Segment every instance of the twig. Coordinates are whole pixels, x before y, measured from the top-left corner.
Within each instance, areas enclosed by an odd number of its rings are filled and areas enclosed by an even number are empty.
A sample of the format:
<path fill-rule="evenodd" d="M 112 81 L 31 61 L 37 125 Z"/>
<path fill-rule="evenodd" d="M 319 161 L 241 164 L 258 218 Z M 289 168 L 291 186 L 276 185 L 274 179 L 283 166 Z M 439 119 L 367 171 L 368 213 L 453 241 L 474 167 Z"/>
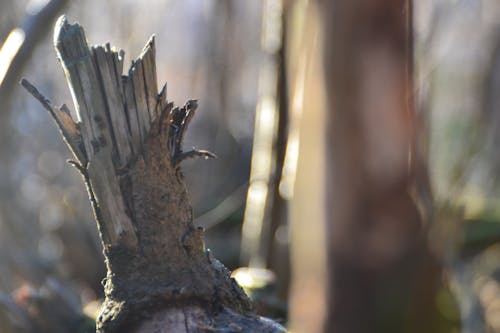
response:
<path fill-rule="evenodd" d="M 201 157 L 206 159 L 211 158 L 216 158 L 217 156 L 213 153 L 209 151 L 205 150 L 197 150 L 197 149 L 193 147 L 193 149 L 189 151 L 185 152 L 179 152 L 175 157 L 174 155 L 173 162 L 174 166 L 177 166 L 182 162 L 187 159 L 192 158 Z"/>
<path fill-rule="evenodd" d="M 56 117 L 49 99 L 39 92 L 38 89 L 27 80 L 23 78 L 24 79 L 21 79 L 20 83 L 29 93 L 39 101 L 46 110 L 50 113 L 53 118 L 57 121 L 57 117 Z"/>
<path fill-rule="evenodd" d="M 37 88 L 27 80 L 23 78 L 20 83 L 33 97 L 35 97 L 50 114 L 54 120 L 64 139 L 75 157 L 81 165 L 87 165 L 88 159 L 77 124 L 73 121 L 68 108 L 64 103 L 59 110 L 54 108 L 51 104 L 49 99 L 39 92 Z"/>

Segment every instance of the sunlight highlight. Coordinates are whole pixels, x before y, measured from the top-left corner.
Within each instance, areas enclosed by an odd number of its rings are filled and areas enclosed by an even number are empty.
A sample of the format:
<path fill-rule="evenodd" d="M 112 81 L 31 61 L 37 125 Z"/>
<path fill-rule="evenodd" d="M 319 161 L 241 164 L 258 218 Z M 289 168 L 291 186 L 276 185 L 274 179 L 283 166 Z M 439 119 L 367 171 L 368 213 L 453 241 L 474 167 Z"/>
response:
<path fill-rule="evenodd" d="M 19 28 L 15 28 L 17 29 L 12 30 L 5 41 L 0 50 L 0 86 L 1 86 L 11 64 L 14 58 L 18 52 L 23 43 L 25 39 L 25 34 L 23 30 Z"/>

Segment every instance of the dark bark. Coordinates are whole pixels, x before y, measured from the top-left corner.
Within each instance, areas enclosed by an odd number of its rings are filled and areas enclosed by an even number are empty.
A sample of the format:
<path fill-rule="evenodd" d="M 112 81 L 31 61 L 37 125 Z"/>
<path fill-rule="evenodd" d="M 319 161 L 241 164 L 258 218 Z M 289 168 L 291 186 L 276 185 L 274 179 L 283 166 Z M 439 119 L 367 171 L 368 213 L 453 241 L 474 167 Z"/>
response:
<path fill-rule="evenodd" d="M 436 315 L 434 293 L 440 277 L 440 267 L 434 264 L 425 247 L 425 224 L 431 200 L 424 158 L 417 144 L 419 127 L 415 120 L 413 100 L 413 65 L 411 0 L 390 0 L 356 1 L 323 1 L 321 10 L 323 25 L 325 78 L 327 99 L 327 156 L 326 175 L 327 179 L 328 259 L 329 279 L 327 332 L 379 332 L 430 331 Z M 407 327 L 411 310 L 423 310 L 413 318 L 415 327 Z M 428 274 L 420 274 L 422 267 L 433 267 Z M 414 290 L 426 291 L 418 295 Z M 423 275 L 427 281 L 418 280 Z"/>

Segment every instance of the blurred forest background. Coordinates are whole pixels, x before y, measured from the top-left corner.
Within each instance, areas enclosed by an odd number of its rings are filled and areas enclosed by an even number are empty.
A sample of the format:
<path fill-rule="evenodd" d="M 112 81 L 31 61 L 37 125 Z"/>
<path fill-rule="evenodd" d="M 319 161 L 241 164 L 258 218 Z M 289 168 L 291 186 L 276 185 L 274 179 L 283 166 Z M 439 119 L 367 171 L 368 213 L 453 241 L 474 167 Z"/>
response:
<path fill-rule="evenodd" d="M 267 286 L 263 295 L 257 294 L 261 314 L 285 321 L 289 318 L 297 332 L 320 332 L 325 309 L 324 190 L 323 96 L 321 90 L 321 37 L 318 26 L 319 16 L 315 1 L 267 0 L 252 1 L 206 0 L 96 1 L 0 0 L 0 149 L 0 332 L 27 332 L 77 318 L 83 308 L 91 316 L 102 296 L 101 281 L 106 274 L 99 240 L 86 192 L 78 173 L 64 162 L 70 157 L 51 120 L 34 99 L 17 85 L 21 77 L 28 77 L 56 104 L 73 104 L 52 45 L 52 31 L 56 18 L 63 13 L 85 27 L 89 44 L 109 43 L 126 51 L 125 64 L 137 56 L 152 33 L 156 35 L 159 85 L 168 82 L 168 99 L 180 105 L 190 98 L 198 99 L 200 107 L 184 144 L 216 152 L 217 160 L 189 160 L 182 166 L 194 209 L 195 223 L 207 229 L 207 247 L 230 269 L 241 267 L 266 268 L 270 271 L 240 272 L 240 283 L 249 288 Z M 444 267 L 445 286 L 436 296 L 436 305 L 455 332 L 500 332 L 500 189 L 499 185 L 500 103 L 500 2 L 493 0 L 419 0 L 414 2 L 415 74 L 415 98 L 418 116 L 424 123 L 423 147 L 427 158 L 435 208 L 429 235 L 431 247 Z M 52 327 L 47 332 L 64 332 L 64 328 Z"/>

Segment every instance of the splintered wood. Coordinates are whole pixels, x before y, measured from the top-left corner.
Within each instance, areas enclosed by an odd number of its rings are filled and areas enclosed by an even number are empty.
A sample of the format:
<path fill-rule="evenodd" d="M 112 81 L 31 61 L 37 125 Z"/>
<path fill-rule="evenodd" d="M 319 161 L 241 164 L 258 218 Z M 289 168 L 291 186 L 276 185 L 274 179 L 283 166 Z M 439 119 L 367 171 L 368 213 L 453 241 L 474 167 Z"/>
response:
<path fill-rule="evenodd" d="M 192 210 L 179 166 L 184 159 L 194 157 L 215 157 L 212 153 L 194 148 L 183 153 L 182 146 L 183 137 L 197 108 L 197 101 L 191 99 L 181 108 L 167 102 L 166 84 L 158 94 L 155 58 L 155 40 L 151 37 L 137 60 L 133 61 L 127 75 L 122 75 L 124 51 L 114 51 L 109 45 L 89 47 L 82 27 L 77 24 L 69 24 L 63 15 L 56 24 L 54 42 L 58 57 L 65 72 L 76 110 L 77 120 L 73 120 L 67 107 L 55 108 L 29 81 L 23 80 L 22 84 L 51 114 L 75 159 L 72 163 L 81 173 L 85 180 L 103 244 L 108 273 L 104 283 L 105 302 L 96 323 L 97 333 L 129 332 L 149 333 L 150 324 L 156 325 L 156 318 L 162 323 L 162 332 L 193 332 L 204 326 L 221 331 L 240 323 L 242 332 L 285 332 L 279 324 L 255 316 L 249 299 L 230 276 L 230 272 L 205 249 L 202 229 L 194 226 Z M 185 318 L 183 330 L 179 330 L 175 318 Z M 131 323 L 139 325 L 133 329 Z"/>
<path fill-rule="evenodd" d="M 155 56 L 155 40 L 152 36 L 138 58 L 133 61 L 127 75 L 122 75 L 124 52 L 112 49 L 109 43 L 103 46 L 88 46 L 83 28 L 78 24 L 69 24 L 63 15 L 55 25 L 54 44 L 61 64 L 65 72 L 76 110 L 77 122 L 73 120 L 66 105 L 56 109 L 31 83 L 24 79 L 20 82 L 51 114 L 76 160 L 72 162 L 84 175 L 105 247 L 120 244 L 132 249 L 137 248 L 137 238 L 134 226 L 124 204 L 125 194 L 121 192 L 119 175 L 127 170 L 131 164 L 144 154 L 144 146 L 151 135 L 151 126 L 156 123 L 159 129 L 154 135 L 161 135 L 165 140 L 165 154 L 169 157 L 173 167 L 177 167 L 182 160 L 193 157 L 216 157 L 208 151 L 193 149 L 184 153 L 181 148 L 183 136 L 197 107 L 196 101 L 190 100 L 182 107 L 173 108 L 173 103 L 167 103 L 166 85 L 158 92 Z"/>
<path fill-rule="evenodd" d="M 78 24 L 69 24 L 63 16 L 56 25 L 54 41 L 60 62 L 64 69 L 76 109 L 77 121 L 73 120 L 67 107 L 56 108 L 26 80 L 22 80 L 22 85 L 43 104 L 53 117 L 62 135 L 79 165 L 88 172 L 92 189 L 98 199 L 96 214 L 105 245 L 125 244 L 133 249 L 138 245 L 132 222 L 126 214 L 117 179 L 117 173 L 141 153 L 152 124 L 166 108 L 166 88 L 159 95 L 156 80 L 155 45 L 154 35 L 147 43 L 138 59 L 133 62 L 127 75 L 122 75 L 124 52 L 112 49 L 109 45 L 88 47 L 84 31 Z"/>

